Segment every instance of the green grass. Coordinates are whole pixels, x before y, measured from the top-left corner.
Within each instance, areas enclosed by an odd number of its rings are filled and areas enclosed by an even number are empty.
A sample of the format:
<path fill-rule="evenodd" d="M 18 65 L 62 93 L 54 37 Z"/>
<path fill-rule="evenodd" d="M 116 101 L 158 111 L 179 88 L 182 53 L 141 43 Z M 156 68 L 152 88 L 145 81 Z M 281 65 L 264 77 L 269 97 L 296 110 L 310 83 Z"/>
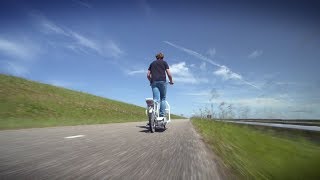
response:
<path fill-rule="evenodd" d="M 139 121 L 146 121 L 145 108 L 134 105 L 121 102 L 67 89 L 53 86 L 11 76 L 0 74 L 0 129 L 13 129 L 39 127 L 72 125 L 93 124 L 122 122 Z M 182 118 L 172 114 L 172 118 Z"/>
<path fill-rule="evenodd" d="M 320 148 L 319 144 L 315 144 L 302 138 L 297 138 L 293 139 L 285 136 L 277 136 L 269 132 L 264 132 L 260 130 L 257 130 L 252 127 L 245 126 L 228 123 L 209 120 L 192 119 L 193 124 L 197 130 L 203 137 L 205 142 L 208 143 L 215 153 L 221 158 L 228 169 L 241 179 L 279 179 L 283 180 L 290 179 L 320 179 Z"/>

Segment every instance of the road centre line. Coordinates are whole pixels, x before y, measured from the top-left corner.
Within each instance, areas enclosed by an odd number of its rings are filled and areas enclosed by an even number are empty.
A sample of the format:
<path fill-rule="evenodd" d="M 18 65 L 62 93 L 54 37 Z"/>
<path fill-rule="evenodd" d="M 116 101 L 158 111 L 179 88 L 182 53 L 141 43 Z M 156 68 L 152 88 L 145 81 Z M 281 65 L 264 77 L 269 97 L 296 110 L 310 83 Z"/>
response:
<path fill-rule="evenodd" d="M 66 139 L 69 139 L 81 137 L 84 137 L 86 135 L 76 135 L 74 136 L 63 137 Z"/>

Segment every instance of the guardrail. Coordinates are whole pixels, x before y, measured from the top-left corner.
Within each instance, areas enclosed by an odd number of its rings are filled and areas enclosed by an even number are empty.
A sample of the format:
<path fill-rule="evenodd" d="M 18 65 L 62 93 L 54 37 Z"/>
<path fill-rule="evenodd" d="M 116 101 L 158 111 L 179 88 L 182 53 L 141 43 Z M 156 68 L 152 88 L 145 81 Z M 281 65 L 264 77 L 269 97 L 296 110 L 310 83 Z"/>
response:
<path fill-rule="evenodd" d="M 271 123 L 253 122 L 238 121 L 232 120 L 234 121 L 228 120 L 217 120 L 220 121 L 232 123 L 242 124 L 253 125 L 264 126 L 280 128 L 295 129 L 300 130 L 315 131 L 320 132 L 320 127 L 318 126 L 313 126 L 307 125 L 309 126 L 299 125 L 289 124 Z"/>

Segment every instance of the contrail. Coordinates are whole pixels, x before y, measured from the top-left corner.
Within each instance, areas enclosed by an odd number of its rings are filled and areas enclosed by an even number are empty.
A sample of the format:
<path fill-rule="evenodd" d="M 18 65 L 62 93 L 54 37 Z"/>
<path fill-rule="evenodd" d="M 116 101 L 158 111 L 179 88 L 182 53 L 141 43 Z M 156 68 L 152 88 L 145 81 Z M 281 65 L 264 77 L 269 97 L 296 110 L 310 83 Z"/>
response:
<path fill-rule="evenodd" d="M 189 54 L 194 56 L 207 62 L 213 65 L 222 68 L 220 67 L 224 67 L 223 66 L 206 57 L 202 55 L 201 54 L 189 49 L 176 45 L 167 41 L 164 41 L 164 43 L 165 43 L 176 48 L 181 50 Z"/>
<path fill-rule="evenodd" d="M 262 89 L 253 84 L 242 79 L 241 81 L 248 85 L 249 85 L 259 90 L 260 90 Z"/>
<path fill-rule="evenodd" d="M 237 75 L 242 78 L 236 78 L 246 84 L 251 86 L 257 89 L 261 90 L 260 88 L 253 84 L 244 80 L 241 75 L 238 74 L 230 70 L 227 66 L 223 65 L 220 64 L 206 57 L 199 53 L 189 49 L 183 47 L 172 43 L 168 41 L 162 41 L 165 43 L 169 45 L 185 52 L 195 57 L 211 64 L 220 68 L 227 68 L 230 73 Z"/>

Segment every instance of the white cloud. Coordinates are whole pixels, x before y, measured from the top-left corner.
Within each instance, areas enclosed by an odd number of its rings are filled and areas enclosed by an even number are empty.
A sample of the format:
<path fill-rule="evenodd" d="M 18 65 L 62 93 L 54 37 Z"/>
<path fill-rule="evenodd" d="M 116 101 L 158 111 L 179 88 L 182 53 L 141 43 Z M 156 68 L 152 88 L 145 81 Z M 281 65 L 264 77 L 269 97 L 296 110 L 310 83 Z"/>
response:
<path fill-rule="evenodd" d="M 104 43 L 99 43 L 80 34 L 75 32 L 71 32 L 71 36 L 76 43 L 77 44 L 82 47 L 91 49 L 91 50 L 95 52 L 101 56 L 106 57 L 118 58 L 124 53 L 116 43 L 110 40 Z M 81 48 L 76 48 L 79 49 L 82 51 L 84 50 Z"/>
<path fill-rule="evenodd" d="M 77 43 L 78 44 L 82 46 L 86 47 L 98 52 L 99 54 L 100 52 L 101 51 L 96 42 L 77 33 L 72 31 L 70 31 L 70 33 L 72 37 Z"/>
<path fill-rule="evenodd" d="M 48 33 L 52 33 L 59 34 L 67 36 L 69 36 L 69 34 L 68 34 L 61 28 L 51 22 L 46 20 L 42 20 L 42 25 L 45 31 L 43 32 Z"/>
<path fill-rule="evenodd" d="M 216 54 L 216 49 L 214 48 L 210 48 L 207 52 L 208 55 L 212 58 L 214 58 Z"/>
<path fill-rule="evenodd" d="M 10 74 L 18 76 L 22 76 L 28 74 L 29 74 L 29 71 L 26 67 L 16 63 L 12 62 L 7 62 L 7 66 L 6 71 Z"/>
<path fill-rule="evenodd" d="M 34 58 L 37 53 L 38 53 L 38 49 L 31 43 L 21 40 L 18 42 L 13 41 L 9 41 L 5 39 L 0 38 L 0 52 L 1 52 L 11 57 L 22 59 L 30 59 Z"/>
<path fill-rule="evenodd" d="M 118 58 L 124 53 L 119 47 L 116 43 L 110 40 L 103 44 L 103 45 L 98 43 L 91 39 L 89 39 L 89 38 L 72 31 L 70 31 L 71 35 L 71 36 L 79 45 L 84 47 L 89 48 L 94 51 L 100 55 L 104 57 L 109 57 Z"/>
<path fill-rule="evenodd" d="M 30 67 L 32 63 L 36 60 L 37 56 L 41 53 L 40 49 L 37 45 L 37 44 L 31 41 L 24 37 L 15 37 L 14 40 L 10 40 L 6 39 L 0 37 L 0 56 L 6 57 L 9 60 L 1 60 L 1 71 L 2 71 L 9 74 L 19 76 L 23 76 L 29 74 L 30 72 L 28 67 Z"/>
<path fill-rule="evenodd" d="M 89 55 L 90 54 L 87 50 L 80 46 L 72 44 L 67 44 L 65 47 L 77 53 L 81 52 L 82 53 Z"/>
<path fill-rule="evenodd" d="M 262 55 L 263 53 L 263 51 L 261 50 L 257 50 L 253 51 L 250 55 L 249 53 L 248 57 L 249 58 L 253 59 L 258 57 Z"/>
<path fill-rule="evenodd" d="M 49 20 L 44 16 L 40 14 L 34 13 L 30 13 L 30 15 L 34 20 L 35 18 L 38 28 L 40 28 L 40 31 L 46 34 L 57 34 L 66 36 L 70 36 L 65 30 Z"/>
<path fill-rule="evenodd" d="M 148 72 L 145 70 L 136 70 L 132 71 L 128 71 L 127 74 L 130 75 L 142 74 L 146 74 Z"/>
<path fill-rule="evenodd" d="M 104 48 L 103 48 L 101 53 L 105 55 L 106 56 L 110 56 L 115 58 L 119 58 L 120 56 L 124 54 L 123 50 L 120 49 L 118 45 L 114 42 L 110 40 L 110 41 L 107 42 L 104 46 Z"/>
<path fill-rule="evenodd" d="M 202 83 L 207 83 L 208 81 L 207 79 L 203 78 L 196 78 L 190 71 L 185 62 L 179 62 L 181 63 L 173 64 L 170 67 L 170 72 L 172 73 L 174 82 L 187 83 L 195 84 Z"/>
<path fill-rule="evenodd" d="M 202 62 L 200 66 L 200 70 L 205 71 L 206 69 L 206 63 L 204 62 Z"/>
<path fill-rule="evenodd" d="M 219 101 L 212 101 L 216 103 L 225 102 L 229 104 L 233 104 L 236 107 L 242 107 L 247 106 L 255 110 L 257 110 L 261 111 L 264 109 L 270 109 L 277 110 L 277 111 L 282 109 L 283 110 L 287 108 L 288 107 L 288 103 L 286 101 L 277 99 L 272 97 L 263 97 L 265 98 L 257 97 L 246 97 L 234 98 L 236 97 L 229 98 L 225 98 L 221 97 L 223 98 L 219 98 Z M 200 99 L 199 99 L 198 103 L 210 103 L 209 99 L 210 95 L 209 93 L 207 94 L 203 93 L 202 95 L 200 91 L 198 96 L 202 98 Z M 197 94 L 193 95 L 196 96 Z"/>
<path fill-rule="evenodd" d="M 87 49 L 91 50 L 97 54 L 101 56 L 106 57 L 119 58 L 125 52 L 113 41 L 109 40 L 105 42 L 100 42 L 98 41 L 85 36 L 77 32 L 71 30 L 67 28 L 64 28 L 60 27 L 54 23 L 42 16 L 36 15 L 32 15 L 35 17 L 40 21 L 41 27 L 41 31 L 47 34 L 54 33 L 54 34 L 63 36 L 72 40 L 73 41 L 66 43 L 62 43 L 64 47 L 72 50 L 79 53 L 84 53 L 88 54 L 88 51 L 87 51 L 83 49 Z"/>
<path fill-rule="evenodd" d="M 261 98 L 257 97 L 258 98 L 247 98 L 237 99 L 233 99 L 227 102 L 229 102 L 234 104 L 243 105 L 244 105 L 257 108 L 261 108 L 265 107 L 272 108 L 283 108 L 288 106 L 287 102 L 286 102 L 282 100 L 270 97 Z"/>
<path fill-rule="evenodd" d="M 204 89 L 191 92 L 183 93 L 182 94 L 190 97 L 191 101 L 199 104 L 206 105 L 213 102 L 215 111 L 217 112 L 219 103 L 224 102 L 234 105 L 234 109 L 236 113 L 241 112 L 241 107 L 248 107 L 251 113 L 250 117 L 253 118 L 257 117 L 260 118 L 299 118 L 303 116 L 303 118 L 318 118 L 320 113 L 319 112 L 320 105 L 319 101 L 315 102 L 313 97 L 311 101 L 307 100 L 300 101 L 298 97 L 292 98 L 287 94 L 271 94 L 267 96 L 257 96 L 244 90 L 240 92 L 232 90 L 228 88 L 223 88 L 223 91 L 219 92 L 220 97 L 213 99 L 215 100 L 210 101 L 210 95 L 215 93 Z"/>
<path fill-rule="evenodd" d="M 198 91 L 198 92 L 184 93 L 184 95 L 193 96 L 209 96 L 210 95 L 210 91 Z"/>
<path fill-rule="evenodd" d="M 223 80 L 227 80 L 231 79 L 236 80 L 242 80 L 242 76 L 238 74 L 233 72 L 228 68 L 225 66 L 221 66 L 219 69 L 214 72 L 215 75 L 220 76 L 221 76 Z"/>
<path fill-rule="evenodd" d="M 215 66 L 219 67 L 220 69 L 218 70 L 221 70 L 217 72 L 216 71 L 217 75 L 221 75 L 223 77 L 228 77 L 229 80 L 230 78 L 238 80 L 245 84 L 246 84 L 255 88 L 261 90 L 260 88 L 249 82 L 244 80 L 241 75 L 233 72 L 227 67 L 218 63 L 215 62 L 209 58 L 208 58 L 204 56 L 199 53 L 189 49 L 179 46 L 167 41 L 164 41 L 164 43 L 183 51 L 190 55 L 191 55 L 208 63 Z M 226 74 L 227 74 L 227 76 L 223 75 Z"/>

